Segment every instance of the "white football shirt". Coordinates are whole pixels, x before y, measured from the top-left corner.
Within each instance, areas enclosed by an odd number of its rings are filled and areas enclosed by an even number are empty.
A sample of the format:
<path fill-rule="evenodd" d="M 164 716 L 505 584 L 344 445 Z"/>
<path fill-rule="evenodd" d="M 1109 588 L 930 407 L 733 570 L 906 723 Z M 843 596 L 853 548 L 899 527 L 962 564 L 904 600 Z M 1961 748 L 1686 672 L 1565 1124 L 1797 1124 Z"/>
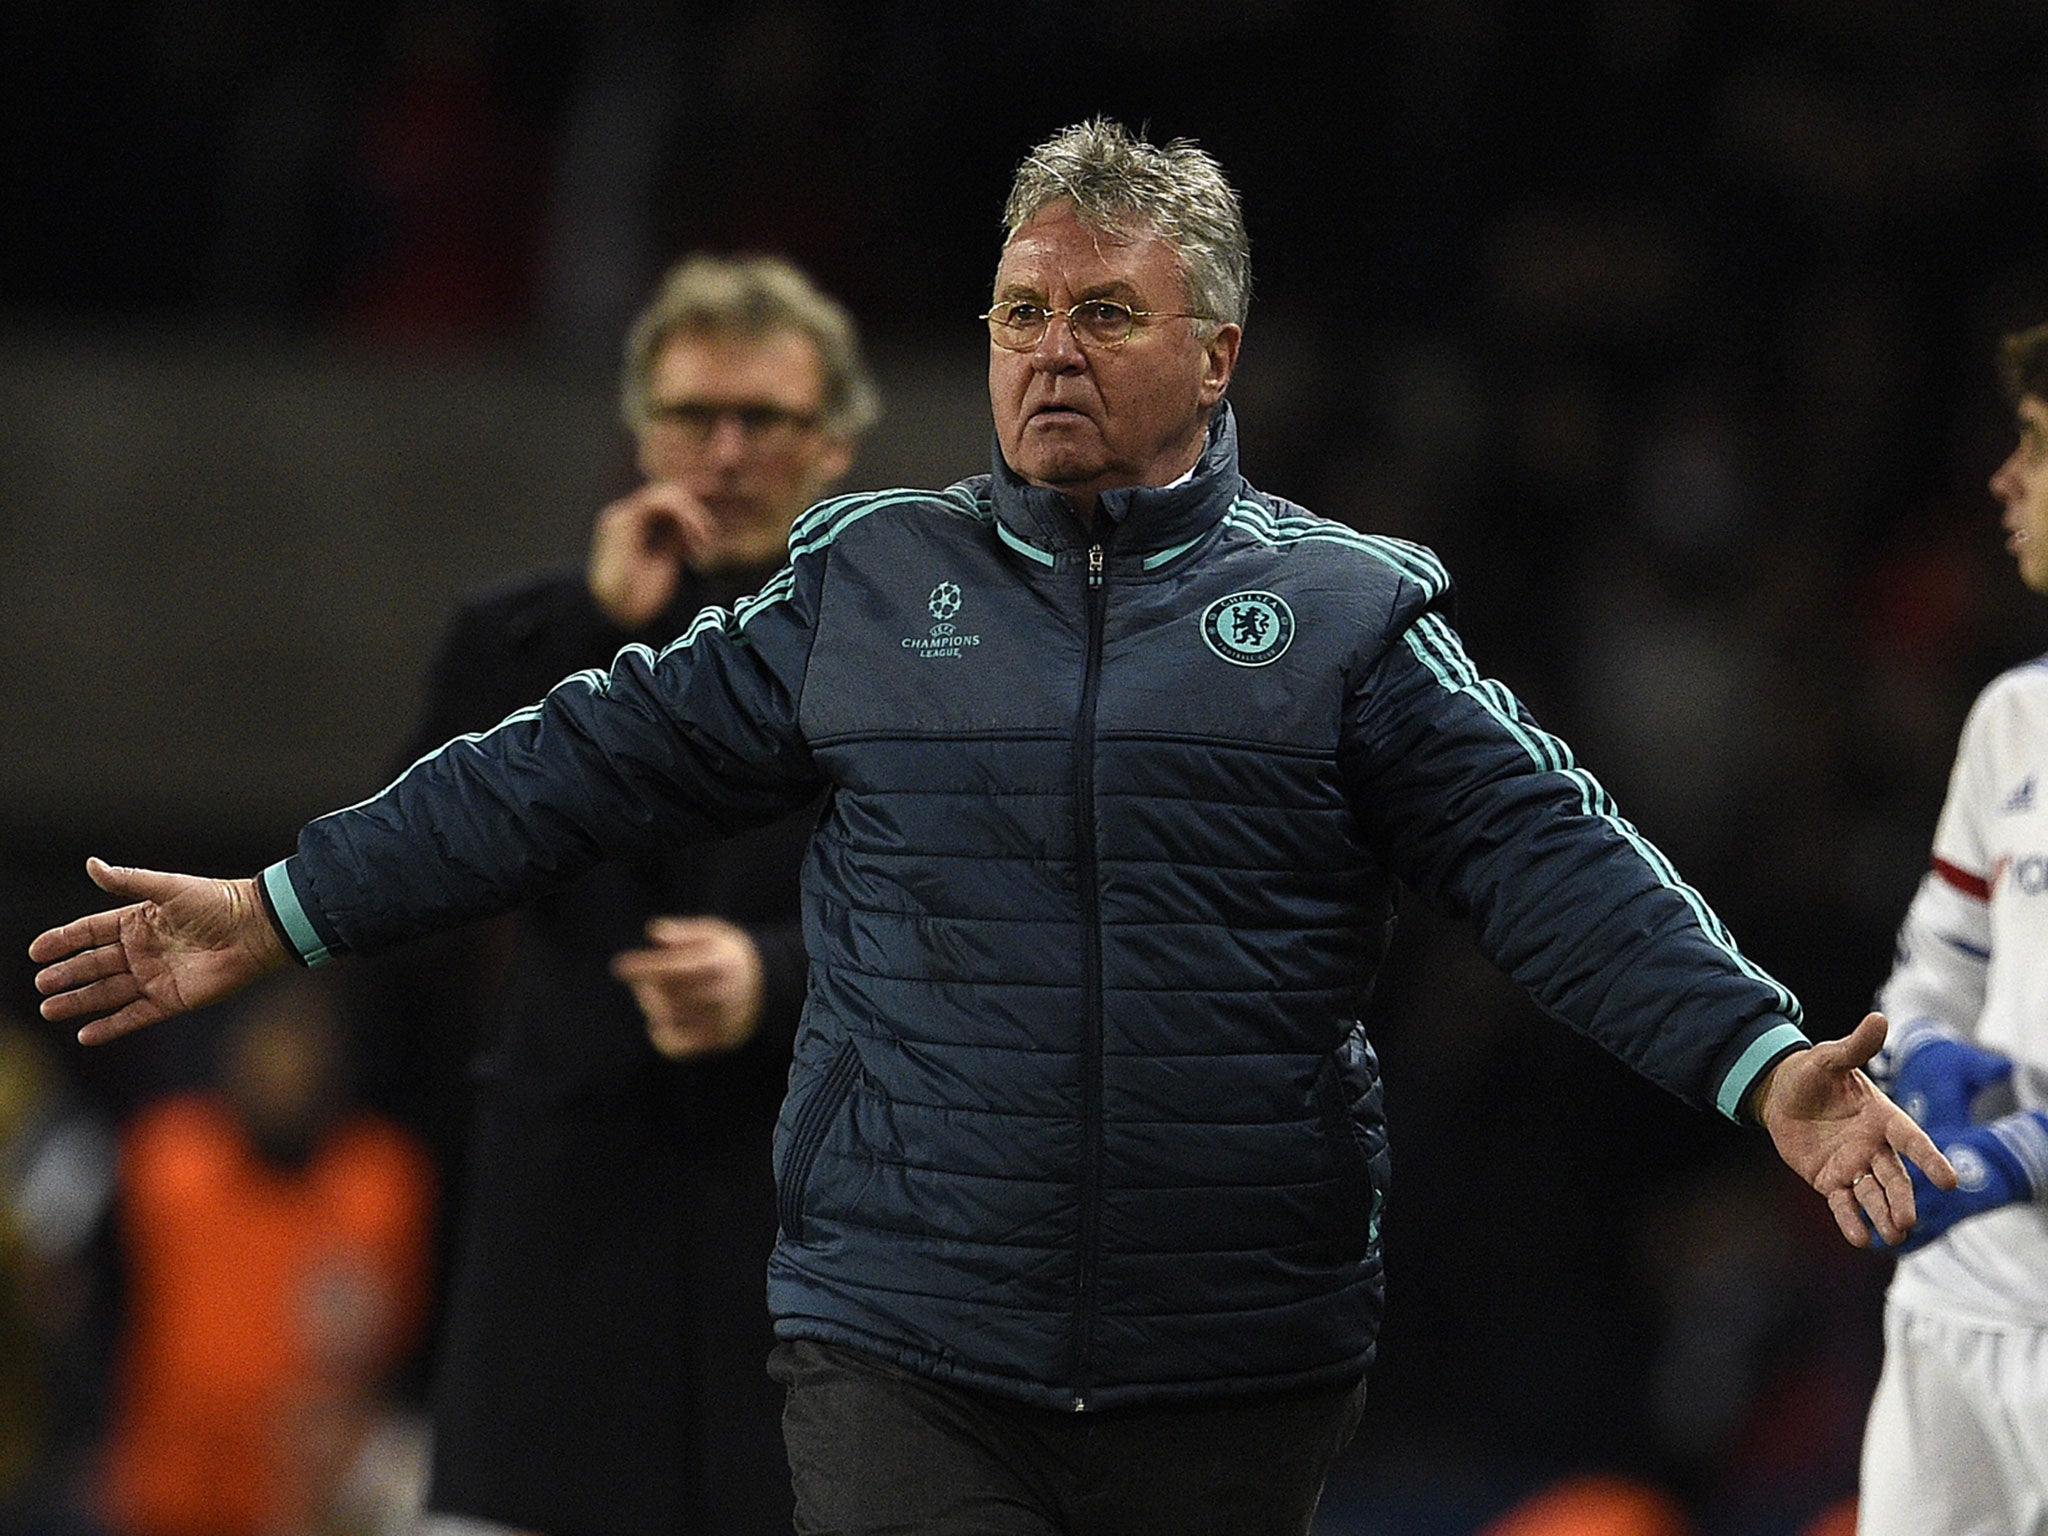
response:
<path fill-rule="evenodd" d="M 1981 692 L 1966 721 L 1934 841 L 1932 863 L 1901 925 L 1897 962 L 1877 1001 L 1893 1025 L 1893 1041 L 1920 1019 L 2014 1059 L 2012 1088 L 1988 1091 L 1977 1118 L 2048 1107 L 2048 656 L 2000 676 Z M 1901 1257 L 1891 1290 L 1896 1299 L 1918 1309 L 1981 1325 L 2048 1326 L 2048 1199 L 1967 1218 L 1925 1248 Z"/>

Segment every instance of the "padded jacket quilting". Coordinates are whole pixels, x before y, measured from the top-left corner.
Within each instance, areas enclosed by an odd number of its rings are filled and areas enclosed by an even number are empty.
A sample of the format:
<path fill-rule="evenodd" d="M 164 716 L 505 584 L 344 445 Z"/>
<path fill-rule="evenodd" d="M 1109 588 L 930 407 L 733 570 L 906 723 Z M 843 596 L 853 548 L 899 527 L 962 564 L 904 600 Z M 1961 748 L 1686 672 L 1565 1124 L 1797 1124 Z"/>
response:
<path fill-rule="evenodd" d="M 1476 674 L 1444 617 L 1450 584 L 1428 551 L 1323 521 L 1242 481 L 1227 408 L 1193 477 L 1176 487 L 1110 493 L 1091 532 L 1056 496 L 996 471 L 938 492 L 890 491 L 821 503 L 792 531 L 790 564 L 754 599 L 703 616 L 661 653 L 635 647 L 486 734 L 449 744 L 371 801 L 311 824 L 266 884 L 301 952 L 366 950 L 521 899 L 608 852 L 759 821 L 829 791 L 803 874 L 810 991 L 776 1143 L 781 1234 L 768 1281 L 779 1333 L 869 1348 L 916 1369 L 1057 1408 L 1209 1396 L 1355 1378 L 1370 1364 L 1382 1296 L 1378 1231 L 1389 1171 L 1375 1064 L 1358 1023 L 1388 936 L 1397 879 L 1472 921 L 1483 950 L 1550 1011 L 1692 1103 L 1729 1110 L 1765 1064 L 1799 1039 L 1794 999 L 1741 956 L 1709 910 L 1506 690 Z"/>

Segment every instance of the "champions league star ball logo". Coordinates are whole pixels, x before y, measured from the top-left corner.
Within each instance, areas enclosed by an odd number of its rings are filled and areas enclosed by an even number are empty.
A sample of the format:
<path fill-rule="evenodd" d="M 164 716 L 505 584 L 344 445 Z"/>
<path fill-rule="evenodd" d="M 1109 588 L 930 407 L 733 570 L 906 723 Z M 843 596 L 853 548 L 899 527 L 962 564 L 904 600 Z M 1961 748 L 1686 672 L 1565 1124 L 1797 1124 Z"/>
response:
<path fill-rule="evenodd" d="M 904 651 L 924 660 L 961 659 L 982 644 L 982 637 L 977 633 L 962 633 L 953 621 L 963 607 L 962 589 L 954 582 L 942 581 L 931 590 L 926 602 L 927 611 L 934 621 L 923 635 L 905 636 L 900 643 Z"/>
<path fill-rule="evenodd" d="M 1294 616 L 1284 599 L 1264 591 L 1246 591 L 1219 599 L 1204 611 L 1201 622 L 1203 639 L 1215 654 L 1236 666 L 1261 667 L 1279 658 L 1290 646 L 1295 626 Z"/>

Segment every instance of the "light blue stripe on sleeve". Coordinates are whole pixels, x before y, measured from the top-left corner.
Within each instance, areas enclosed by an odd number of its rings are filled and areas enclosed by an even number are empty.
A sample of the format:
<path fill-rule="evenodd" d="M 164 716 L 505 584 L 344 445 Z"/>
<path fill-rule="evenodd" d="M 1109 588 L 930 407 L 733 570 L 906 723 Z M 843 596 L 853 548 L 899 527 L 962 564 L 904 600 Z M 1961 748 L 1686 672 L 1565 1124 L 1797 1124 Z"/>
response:
<path fill-rule="evenodd" d="M 1737 1120 L 1742 1100 L 1766 1062 L 1779 1053 L 1791 1047 L 1810 1043 L 1802 1031 L 1790 1023 L 1781 1023 L 1758 1037 L 1744 1052 L 1724 1079 L 1717 1097 L 1717 1107 L 1728 1119 Z"/>
<path fill-rule="evenodd" d="M 260 878 L 289 939 L 309 967 L 322 965 L 334 957 L 314 927 L 299 898 L 286 867 L 286 861 L 280 860 L 264 870 Z"/>

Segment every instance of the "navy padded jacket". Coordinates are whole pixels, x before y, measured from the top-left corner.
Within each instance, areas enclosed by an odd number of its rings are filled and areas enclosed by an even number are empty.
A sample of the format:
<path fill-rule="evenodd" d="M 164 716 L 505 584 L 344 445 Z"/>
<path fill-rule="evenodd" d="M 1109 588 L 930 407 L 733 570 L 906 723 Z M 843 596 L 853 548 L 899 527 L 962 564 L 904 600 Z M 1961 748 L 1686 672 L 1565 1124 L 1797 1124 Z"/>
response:
<path fill-rule="evenodd" d="M 1483 950 L 1546 1009 L 1686 1100 L 1731 1114 L 1764 1067 L 1802 1042 L 1793 997 L 1739 954 L 1716 917 L 1505 688 L 1476 674 L 1444 616 L 1449 582 L 1429 551 L 1327 522 L 1243 482 L 1227 407 L 1191 479 L 1106 495 L 1093 535 L 1058 495 L 1024 485 L 1004 467 L 941 492 L 893 491 L 822 502 L 792 530 L 790 563 L 753 599 L 705 613 L 661 653 L 632 647 L 489 732 L 440 748 L 373 800 L 313 822 L 262 884 L 302 956 L 364 951 L 520 901 L 611 853 L 768 820 L 828 791 L 803 875 L 810 990 L 776 1142 L 781 1232 L 768 1281 L 779 1333 L 858 1346 L 933 1375 L 1061 1409 L 1207 1397 L 1355 1379 L 1370 1365 L 1380 1308 L 1379 1223 L 1388 1170 L 1375 1061 L 1357 1023 L 1386 945 L 1396 879 L 1471 921 Z"/>

